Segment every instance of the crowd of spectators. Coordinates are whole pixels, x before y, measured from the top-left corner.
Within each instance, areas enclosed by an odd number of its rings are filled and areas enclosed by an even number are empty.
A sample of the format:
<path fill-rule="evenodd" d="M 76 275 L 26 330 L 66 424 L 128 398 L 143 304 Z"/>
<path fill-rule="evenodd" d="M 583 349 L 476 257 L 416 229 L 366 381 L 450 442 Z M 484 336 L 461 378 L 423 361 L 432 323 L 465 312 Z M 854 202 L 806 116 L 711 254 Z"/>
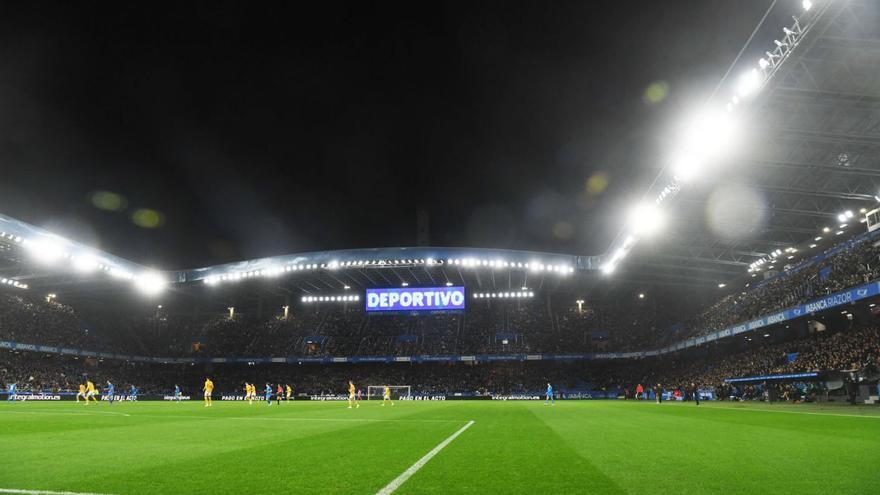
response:
<path fill-rule="evenodd" d="M 821 260 L 812 259 L 782 272 L 774 278 L 747 290 L 727 296 L 683 322 L 682 332 L 655 334 L 654 345 L 666 344 L 719 330 L 769 313 L 805 302 L 880 278 L 880 248 L 876 247 L 870 239 L 861 238 L 840 246 L 829 249 Z"/>
<path fill-rule="evenodd" d="M 287 316 L 168 314 L 160 311 L 147 315 L 105 311 L 78 311 L 54 300 L 30 299 L 19 294 L 0 293 L 0 340 L 147 356 L 253 357 L 518 353 L 551 353 L 564 354 L 648 349 L 723 328 L 804 301 L 880 278 L 879 250 L 870 241 L 858 240 L 838 247 L 750 289 L 730 295 L 673 327 L 680 313 L 658 300 L 614 301 L 577 308 L 570 304 L 555 309 L 549 299 L 473 301 L 465 311 L 411 314 L 369 314 L 357 305 L 319 305 L 294 307 Z M 351 369 L 303 366 L 295 375 L 295 381 L 311 393 L 329 392 L 354 373 L 365 382 L 410 384 L 426 393 L 455 390 L 510 392 L 540 389 L 549 380 L 563 387 L 630 391 L 637 384 L 665 383 L 672 387 L 720 387 L 725 377 L 814 370 L 866 369 L 875 366 L 880 351 L 877 327 L 868 326 L 804 335 L 778 343 L 754 345 L 746 349 L 724 348 L 721 354 L 673 356 L 637 361 L 582 362 L 573 364 L 517 363 L 394 366 L 374 365 Z M 64 389 L 88 373 L 140 383 L 149 390 L 159 391 L 179 380 L 198 381 L 192 374 L 204 374 L 197 368 L 124 363 L 38 354 L 5 352 L 3 356 L 0 381 L 15 381 L 52 389 Z M 223 371 L 229 383 L 243 382 L 253 369 L 231 365 Z M 273 381 L 293 379 L 282 365 L 266 367 Z"/>
<path fill-rule="evenodd" d="M 713 389 L 728 395 L 732 387 L 724 383 L 726 378 L 812 371 L 853 371 L 876 379 L 880 347 L 880 326 L 866 326 L 811 334 L 789 341 L 767 345 L 760 343 L 744 347 L 737 352 L 723 351 L 636 360 L 556 362 L 426 363 L 306 365 L 271 364 L 255 365 L 236 364 L 196 366 L 177 364 L 139 363 L 45 354 L 23 351 L 0 351 L 0 384 L 17 383 L 20 390 L 49 391 L 71 391 L 87 377 L 97 384 L 110 380 L 118 385 L 134 384 L 145 393 L 167 393 L 178 384 L 191 394 L 196 394 L 205 376 L 212 376 L 219 393 L 234 393 L 246 382 L 291 384 L 298 393 L 310 395 L 337 394 L 343 392 L 349 378 L 365 389 L 369 385 L 408 385 L 418 394 L 468 393 L 485 394 L 540 393 L 549 381 L 561 392 L 602 391 L 632 396 L 638 383 L 650 388 L 659 383 L 665 390 Z M 752 385 L 736 388 L 740 395 L 758 392 Z"/>

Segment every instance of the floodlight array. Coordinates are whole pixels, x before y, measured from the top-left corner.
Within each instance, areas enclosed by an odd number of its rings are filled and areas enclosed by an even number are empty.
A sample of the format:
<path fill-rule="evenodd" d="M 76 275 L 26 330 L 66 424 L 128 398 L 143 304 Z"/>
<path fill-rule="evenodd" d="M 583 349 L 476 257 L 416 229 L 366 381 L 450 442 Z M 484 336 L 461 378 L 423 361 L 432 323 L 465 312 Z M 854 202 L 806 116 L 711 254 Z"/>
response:
<path fill-rule="evenodd" d="M 710 107 L 703 110 L 684 126 L 684 134 L 670 162 L 672 178 L 652 202 L 639 204 L 630 216 L 624 231 L 626 235 L 623 245 L 615 251 L 611 258 L 604 260 L 600 268 L 604 274 L 610 275 L 639 240 L 655 232 L 661 225 L 663 206 L 666 201 L 676 196 L 683 186 L 709 164 L 724 154 L 731 146 L 732 138 L 736 133 L 735 111 L 756 95 L 764 86 L 778 67 L 788 59 L 792 52 L 799 44 L 815 16 L 807 14 L 814 6 L 812 0 L 803 0 L 801 5 L 805 14 L 800 18 L 793 16 L 793 25 L 783 28 L 782 40 L 774 40 L 775 48 L 757 61 L 757 66 L 748 69 L 738 79 L 728 102 L 721 108 Z"/>
<path fill-rule="evenodd" d="M 313 272 L 319 270 L 335 271 L 349 269 L 358 269 L 401 268 L 447 266 L 468 269 L 484 268 L 497 270 L 502 269 L 520 269 L 534 272 L 553 273 L 563 276 L 574 273 L 575 267 L 568 265 L 555 263 L 545 263 L 535 260 L 528 262 L 514 262 L 499 258 L 450 258 L 444 259 L 422 258 L 407 258 L 403 259 L 357 260 L 333 261 L 326 263 L 290 263 L 269 268 L 240 271 L 209 275 L 203 279 L 206 284 L 213 285 L 225 282 L 233 282 L 251 278 L 268 277 L 273 277 L 292 272 Z"/>
<path fill-rule="evenodd" d="M 77 272 L 84 273 L 101 271 L 114 278 L 132 281 L 138 289 L 149 295 L 153 295 L 162 291 L 168 283 L 159 272 L 147 271 L 137 274 L 132 273 L 124 269 L 113 266 L 101 260 L 93 253 L 84 249 L 73 253 L 64 246 L 69 242 L 60 238 L 44 237 L 29 239 L 2 231 L 0 235 L 0 239 L 7 239 L 23 247 L 36 262 L 46 265 L 56 265 L 62 262 Z M 22 288 L 27 288 L 27 284 L 18 284 Z"/>
<path fill-rule="evenodd" d="M 3 277 L 5 278 L 0 278 L 0 284 L 5 286 L 9 286 L 21 289 L 28 289 L 28 285 L 21 283 L 16 280 L 11 279 Z"/>
<path fill-rule="evenodd" d="M 514 292 L 491 292 L 489 293 L 485 292 L 473 293 L 473 299 L 517 299 L 530 298 L 534 297 L 534 291 L 516 291 Z"/>
<path fill-rule="evenodd" d="M 333 295 L 331 296 L 304 296 L 301 298 L 301 302 L 308 303 L 341 302 L 352 302 L 361 300 L 359 295 Z"/>

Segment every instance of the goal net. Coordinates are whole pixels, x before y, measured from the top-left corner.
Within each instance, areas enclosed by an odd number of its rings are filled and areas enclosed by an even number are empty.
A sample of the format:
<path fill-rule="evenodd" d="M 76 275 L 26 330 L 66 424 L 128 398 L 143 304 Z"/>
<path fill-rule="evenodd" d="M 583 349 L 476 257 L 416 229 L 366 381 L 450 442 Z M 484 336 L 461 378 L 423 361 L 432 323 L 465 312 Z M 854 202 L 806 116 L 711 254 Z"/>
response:
<path fill-rule="evenodd" d="M 392 399 L 399 399 L 403 397 L 411 397 L 411 386 L 405 385 L 387 385 L 390 390 Z M 382 400 L 386 385 L 372 385 L 367 387 L 367 400 Z"/>

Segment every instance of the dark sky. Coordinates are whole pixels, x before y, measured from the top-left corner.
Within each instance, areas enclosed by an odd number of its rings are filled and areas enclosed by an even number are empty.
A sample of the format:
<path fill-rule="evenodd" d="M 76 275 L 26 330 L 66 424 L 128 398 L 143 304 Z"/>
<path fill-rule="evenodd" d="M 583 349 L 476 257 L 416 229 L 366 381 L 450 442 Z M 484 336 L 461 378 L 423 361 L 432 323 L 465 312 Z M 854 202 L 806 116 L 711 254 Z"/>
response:
<path fill-rule="evenodd" d="M 596 254 L 605 249 L 625 217 L 622 207 L 640 196 L 656 174 L 676 114 L 707 97 L 770 2 L 719 0 L 648 2 L 351 2 L 288 3 L 241 2 L 103 4 L 88 2 L 2 4 L 0 18 L 0 211 L 130 259 L 170 269 L 297 251 L 415 244 L 417 208 L 429 212 L 432 245 L 496 247 Z M 111 191 L 126 199 L 116 211 L 96 208 L 91 200 L 94 191 Z M 131 216 L 142 207 L 162 212 L 161 227 L 136 226 Z M 646 102 L 645 89 L 661 81 L 654 94 L 660 102 Z M 594 180 L 591 192 L 586 182 L 597 173 L 607 180 Z"/>

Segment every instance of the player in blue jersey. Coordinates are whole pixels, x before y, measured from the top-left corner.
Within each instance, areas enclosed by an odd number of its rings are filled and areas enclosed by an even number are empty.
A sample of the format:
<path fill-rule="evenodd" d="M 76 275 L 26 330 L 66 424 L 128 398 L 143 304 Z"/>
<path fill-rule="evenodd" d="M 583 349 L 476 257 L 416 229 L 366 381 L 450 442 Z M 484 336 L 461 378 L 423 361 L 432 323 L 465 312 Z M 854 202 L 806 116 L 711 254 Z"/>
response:
<path fill-rule="evenodd" d="M 181 393 L 180 389 L 178 385 L 175 385 L 175 390 L 174 395 L 175 399 L 179 404 L 181 401 Z"/>
<path fill-rule="evenodd" d="M 128 400 L 136 401 L 137 399 L 138 392 L 138 388 L 136 388 L 132 383 L 130 390 L 130 399 Z"/>
<path fill-rule="evenodd" d="M 272 401 L 272 395 L 273 391 L 271 385 L 267 383 L 266 385 L 264 395 L 265 393 L 265 399 L 268 405 L 271 406 L 272 404 L 271 399 Z"/>
<path fill-rule="evenodd" d="M 546 405 L 550 404 L 555 405 L 555 400 L 554 398 L 552 385 L 548 382 L 547 386 L 545 404 Z"/>
<path fill-rule="evenodd" d="M 15 396 L 17 392 L 17 384 L 15 383 L 9 383 L 8 385 L 8 389 L 7 393 L 8 393 L 7 401 L 13 401 L 15 400 Z"/>
<path fill-rule="evenodd" d="M 108 380 L 107 383 L 108 388 L 107 389 L 107 394 L 109 403 L 112 405 L 114 399 L 115 389 L 114 385 Z"/>

